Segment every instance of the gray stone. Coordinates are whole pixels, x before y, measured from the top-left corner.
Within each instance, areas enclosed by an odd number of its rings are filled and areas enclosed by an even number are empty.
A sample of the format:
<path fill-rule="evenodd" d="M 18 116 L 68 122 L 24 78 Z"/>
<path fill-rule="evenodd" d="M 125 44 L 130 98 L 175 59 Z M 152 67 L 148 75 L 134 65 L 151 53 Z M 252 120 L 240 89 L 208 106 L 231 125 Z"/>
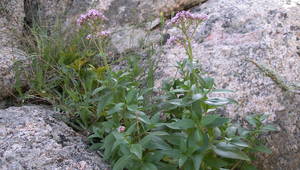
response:
<path fill-rule="evenodd" d="M 13 92 L 13 88 L 15 81 L 15 74 L 13 66 L 16 61 L 22 61 L 26 60 L 26 56 L 23 51 L 19 50 L 20 41 L 23 36 L 22 34 L 23 28 L 24 23 L 23 22 L 25 14 L 24 13 L 24 8 L 23 4 L 24 4 L 22 0 L 4 0 L 0 2 L 0 100 L 5 97 L 10 96 Z"/>
<path fill-rule="evenodd" d="M 87 146 L 84 140 L 85 138 L 72 130 L 72 129 L 62 122 L 52 117 L 57 113 L 46 107 L 38 106 L 23 106 L 21 107 L 11 107 L 4 110 L 0 110 L 0 169 L 5 169 L 9 170 L 14 169 L 46 169 L 53 170 L 51 169 L 72 170 L 93 170 L 108 169 L 108 167 L 96 153 L 87 150 Z"/>
<path fill-rule="evenodd" d="M 194 50 L 195 58 L 200 61 L 203 71 L 209 75 L 215 78 L 217 87 L 234 90 L 235 92 L 228 96 L 235 99 L 240 103 L 237 105 L 231 105 L 226 108 L 226 112 L 232 117 L 243 117 L 246 115 L 256 113 L 264 113 L 270 115 L 268 121 L 280 124 L 282 131 L 271 135 L 269 142 L 274 152 L 270 157 L 263 161 L 268 163 L 262 167 L 265 169 L 299 169 L 300 166 L 299 147 L 300 136 L 298 123 L 299 113 L 299 109 L 290 109 L 291 106 L 298 106 L 296 99 L 288 99 L 293 101 L 291 105 L 287 105 L 282 97 L 286 94 L 279 85 L 274 82 L 271 77 L 267 76 L 252 63 L 244 60 L 249 58 L 267 66 L 277 72 L 286 84 L 292 84 L 300 81 L 300 59 L 299 55 L 300 41 L 300 31 L 299 27 L 300 23 L 300 7 L 295 1 L 273 0 L 209 0 L 205 3 L 192 9 L 192 12 L 204 14 L 208 14 L 208 19 L 201 25 L 194 40 L 193 46 Z M 162 68 L 160 73 L 162 78 L 173 76 L 176 73 L 174 65 L 179 61 L 186 57 L 184 50 L 181 46 L 165 46 L 166 55 L 164 55 L 160 67 Z M 179 30 L 173 29 L 166 31 L 172 35 L 177 35 Z M 287 153 L 283 147 L 293 151 L 286 155 L 281 153 Z M 159 86 L 160 82 L 159 80 L 156 85 Z M 286 133 L 292 131 L 294 133 Z"/>
<path fill-rule="evenodd" d="M 26 59 L 26 54 L 22 51 L 16 48 L 8 47 L 4 47 L 0 48 L 0 100 L 8 96 L 9 96 L 13 95 L 14 91 L 14 87 L 16 80 L 16 69 L 15 62 L 18 61 L 25 61 Z M 21 78 L 22 84 L 24 84 L 25 80 Z"/>
<path fill-rule="evenodd" d="M 276 133 L 273 133 L 264 137 L 268 144 L 268 145 L 272 150 L 272 154 L 263 154 L 258 156 L 258 160 L 257 162 L 258 166 L 265 170 L 299 170 L 300 168 L 300 115 L 300 95 L 294 94 L 286 94 L 279 98 L 280 103 L 284 104 L 286 106 L 284 110 L 276 112 L 277 119 L 273 123 L 280 127 L 280 131 Z"/>

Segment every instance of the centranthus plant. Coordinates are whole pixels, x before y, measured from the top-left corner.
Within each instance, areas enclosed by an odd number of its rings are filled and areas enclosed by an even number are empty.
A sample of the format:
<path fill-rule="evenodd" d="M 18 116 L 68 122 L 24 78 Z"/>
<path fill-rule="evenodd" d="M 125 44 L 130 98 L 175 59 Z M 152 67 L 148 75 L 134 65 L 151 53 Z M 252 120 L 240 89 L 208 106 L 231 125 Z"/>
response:
<path fill-rule="evenodd" d="M 164 84 L 163 89 L 165 93 L 157 98 L 161 99 L 150 108 L 146 107 L 142 101 L 144 96 L 149 89 L 144 89 L 139 86 L 134 85 L 130 81 L 126 83 L 133 85 L 127 86 L 124 97 L 118 96 L 117 99 L 112 99 L 111 105 L 102 110 L 106 121 L 100 122 L 98 126 L 93 128 L 95 134 L 90 137 L 90 139 L 103 138 L 103 143 L 94 143 L 93 147 L 101 147 L 104 151 L 104 158 L 112 161 L 114 170 L 128 169 L 137 170 L 145 169 L 154 170 L 159 169 L 206 170 L 233 169 L 256 169 L 251 163 L 253 157 L 252 152 L 258 151 L 270 153 L 270 150 L 263 146 L 257 138 L 260 134 L 275 129 L 269 125 L 265 126 L 261 123 L 267 117 L 258 115 L 248 117 L 247 121 L 249 122 L 251 126 L 245 127 L 232 123 L 229 118 L 224 117 L 216 113 L 216 109 L 228 104 L 235 103 L 231 98 L 209 97 L 211 93 L 219 93 L 232 92 L 228 90 L 216 89 L 213 78 L 202 76 L 200 68 L 194 58 L 192 48 L 192 37 L 199 25 L 207 16 L 195 15 L 187 11 L 182 11 L 175 16 L 168 25 L 177 27 L 182 33 L 182 37 L 171 37 L 168 41 L 169 44 L 178 43 L 182 45 L 186 52 L 187 58 L 178 64 L 178 68 L 181 74 L 181 77 L 170 82 Z M 112 90 L 110 94 L 115 94 Z"/>
<path fill-rule="evenodd" d="M 99 57 L 103 58 L 104 64 L 107 68 L 108 67 L 108 63 L 107 54 L 106 48 L 108 43 L 108 39 L 111 33 L 110 31 L 106 30 L 104 30 L 104 25 L 103 23 L 109 19 L 102 13 L 97 10 L 93 9 L 91 9 L 85 14 L 80 15 L 80 16 L 77 20 L 77 24 L 80 28 L 81 30 L 85 31 L 87 35 L 85 35 L 86 39 L 92 41 L 96 46 L 98 50 Z"/>
<path fill-rule="evenodd" d="M 210 97 L 214 93 L 224 93 L 231 92 L 230 90 L 216 89 L 213 78 L 204 76 L 194 56 L 192 46 L 192 39 L 198 27 L 207 16 L 196 15 L 186 11 L 179 12 L 167 25 L 176 27 L 182 32 L 181 36 L 172 37 L 168 40 L 168 44 L 176 43 L 182 45 L 186 52 L 187 58 L 177 64 L 181 76 L 163 84 L 159 97 L 153 93 L 153 83 L 144 83 L 150 79 L 142 78 L 143 71 L 134 55 L 130 56 L 126 68 L 113 71 L 107 52 L 110 33 L 104 30 L 103 23 L 107 18 L 97 10 L 91 10 L 85 14 L 81 15 L 77 22 L 80 28 L 79 32 L 80 38 L 69 45 L 62 43 L 54 49 L 50 40 L 43 41 L 38 37 L 37 42 L 39 47 L 38 56 L 34 61 L 33 78 L 35 78 L 30 92 L 34 91 L 40 97 L 46 98 L 56 105 L 63 111 L 71 115 L 73 127 L 87 130 L 90 134 L 89 139 L 92 149 L 104 151 L 103 157 L 111 163 L 113 170 L 165 170 L 219 170 L 232 169 L 251 170 L 255 169 L 251 162 L 254 158 L 253 153 L 258 152 L 271 153 L 259 140 L 259 135 L 275 129 L 270 125 L 266 125 L 262 123 L 267 116 L 259 115 L 249 116 L 246 120 L 248 124 L 241 125 L 234 123 L 230 119 L 218 114 L 216 110 L 228 104 L 236 103 L 233 99 L 220 97 Z M 104 63 L 97 64 L 93 58 L 102 58 Z M 49 74 L 56 74 L 49 77 L 42 77 Z M 152 84 L 152 86 L 145 86 L 145 84 Z M 46 68 L 41 66 L 46 64 Z"/>

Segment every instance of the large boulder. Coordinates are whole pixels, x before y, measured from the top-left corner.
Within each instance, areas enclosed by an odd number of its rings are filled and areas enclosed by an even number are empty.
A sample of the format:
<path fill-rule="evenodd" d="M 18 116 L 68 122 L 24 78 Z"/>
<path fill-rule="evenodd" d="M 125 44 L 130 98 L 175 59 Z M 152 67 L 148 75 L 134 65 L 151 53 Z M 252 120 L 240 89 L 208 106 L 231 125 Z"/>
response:
<path fill-rule="evenodd" d="M 23 37 L 22 35 L 24 23 L 23 22 L 25 14 L 24 13 L 24 4 L 23 0 L 2 0 L 0 3 L 0 100 L 12 94 L 13 88 L 15 81 L 14 62 L 22 60 L 23 62 L 26 58 L 24 52 L 18 49 L 20 42 L 20 38 Z"/>
<path fill-rule="evenodd" d="M 56 113 L 48 108 L 40 106 L 24 106 L 20 107 L 11 107 L 4 110 L 0 110 L 0 169 L 45 169 L 50 170 L 55 169 L 60 170 L 94 170 L 107 169 L 108 167 L 96 153 L 89 152 L 83 136 L 80 135 L 73 130 L 64 123 L 53 118 Z"/>
<path fill-rule="evenodd" d="M 239 118 L 249 114 L 258 113 L 264 113 L 270 115 L 269 121 L 273 121 L 280 126 L 280 132 L 272 135 L 268 137 L 269 143 L 274 153 L 271 156 L 264 159 L 262 167 L 267 170 L 274 169 L 300 169 L 300 154 L 299 100 L 299 96 L 284 91 L 293 84 L 297 84 L 300 80 L 300 58 L 299 54 L 300 46 L 300 6 L 295 1 L 273 0 L 209 0 L 202 5 L 195 7 L 191 11 L 196 13 L 207 14 L 208 18 L 198 30 L 193 43 L 195 58 L 200 61 L 203 71 L 215 78 L 216 84 L 219 88 L 224 88 L 233 90 L 236 92 L 229 96 L 237 100 L 240 104 L 228 106 L 224 112 L 228 113 L 230 117 Z M 166 55 L 162 56 L 161 69 L 161 76 L 163 80 L 166 77 L 175 76 L 175 69 L 176 62 L 181 60 L 186 57 L 185 53 L 182 47 L 178 46 L 169 46 L 165 48 Z M 172 36 L 178 34 L 178 30 L 174 29 L 167 30 Z M 271 70 L 272 74 L 267 72 Z"/>

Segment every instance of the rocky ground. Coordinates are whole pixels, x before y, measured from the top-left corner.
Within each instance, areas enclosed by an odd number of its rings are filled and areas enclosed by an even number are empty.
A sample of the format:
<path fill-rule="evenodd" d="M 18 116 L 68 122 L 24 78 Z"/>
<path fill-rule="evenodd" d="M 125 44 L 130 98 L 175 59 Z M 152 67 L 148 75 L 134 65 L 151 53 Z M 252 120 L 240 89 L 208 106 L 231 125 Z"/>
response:
<path fill-rule="evenodd" d="M 270 115 L 269 121 L 279 125 L 280 131 L 269 135 L 266 139 L 273 151 L 272 155 L 262 155 L 257 163 L 261 169 L 270 170 L 295 170 L 300 169 L 300 98 L 299 94 L 287 91 L 276 79 L 278 77 L 285 86 L 296 88 L 300 81 L 300 2 L 296 0 L 223 0 L 174 0 L 170 1 L 128 0 L 123 1 L 117 0 L 59 0 L 55 2 L 48 0 L 3 0 L 0 4 L 0 101 L 13 94 L 13 85 L 15 81 L 13 66 L 15 61 L 26 60 L 26 54 L 20 49 L 19 39 L 24 33 L 24 22 L 32 25 L 32 18 L 41 18 L 44 24 L 51 26 L 55 20 L 55 16 L 62 15 L 65 21 L 65 28 L 69 28 L 76 18 L 82 12 L 92 8 L 103 10 L 110 20 L 108 26 L 114 33 L 112 37 L 112 42 L 117 52 L 121 53 L 139 47 L 142 40 L 151 43 L 161 40 L 158 28 L 160 12 L 170 13 L 183 9 L 189 9 L 193 12 L 208 15 L 208 19 L 204 22 L 197 32 L 193 45 L 196 58 L 201 62 L 203 71 L 216 78 L 217 87 L 235 90 L 232 96 L 240 103 L 226 108 L 225 113 L 234 118 L 238 119 L 246 115 L 256 113 L 265 113 Z M 50 109 L 39 106 L 24 106 L 19 108 L 13 107 L 0 111 L 0 153 L 1 157 L 0 169 L 22 169 L 38 167 L 70 169 L 100 169 L 106 167 L 95 153 L 89 153 L 81 137 L 65 125 L 51 117 L 54 113 Z M 166 77 L 174 76 L 175 63 L 185 57 L 182 47 L 165 45 L 162 49 L 164 54 L 156 57 L 160 62 L 158 76 L 160 80 Z M 247 58 L 276 72 L 276 77 L 268 76 L 257 66 Z M 178 29 L 164 28 L 163 32 L 172 36 L 178 34 Z M 28 152 L 32 147 L 35 152 Z M 157 81 L 158 87 L 161 81 Z M 64 134 L 65 138 L 59 135 Z"/>
<path fill-rule="evenodd" d="M 106 170 L 108 167 L 96 153 L 87 151 L 87 147 L 85 138 L 77 133 L 65 124 L 62 122 L 54 118 L 55 112 L 49 108 L 41 106 L 23 106 L 21 107 L 11 107 L 0 111 L 0 169 L 7 170 L 20 169 L 47 169 L 51 170 L 55 169 L 60 170 L 71 170 L 75 169 L 82 170 Z"/>

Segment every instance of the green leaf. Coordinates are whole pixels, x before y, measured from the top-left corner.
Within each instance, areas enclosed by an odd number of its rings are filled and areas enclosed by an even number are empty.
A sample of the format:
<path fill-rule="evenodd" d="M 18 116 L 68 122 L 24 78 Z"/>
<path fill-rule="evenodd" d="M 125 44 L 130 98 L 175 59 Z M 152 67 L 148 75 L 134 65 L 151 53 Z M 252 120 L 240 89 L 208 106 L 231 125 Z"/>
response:
<path fill-rule="evenodd" d="M 201 124 L 204 126 L 206 126 L 210 124 L 218 118 L 221 116 L 214 114 L 210 114 L 205 116 L 204 116 L 201 121 Z"/>
<path fill-rule="evenodd" d="M 242 167 L 241 166 L 241 170 L 257 170 L 257 168 L 251 164 L 247 163 L 244 163 Z"/>
<path fill-rule="evenodd" d="M 166 150 L 170 150 L 173 148 L 161 138 L 157 136 L 153 136 L 152 134 L 152 138 L 151 140 L 152 142 L 150 147 L 148 148 L 153 149 L 157 149 Z"/>
<path fill-rule="evenodd" d="M 237 149 L 227 149 L 220 147 L 215 147 L 214 145 L 213 149 L 216 154 L 222 157 L 227 158 L 236 159 L 250 161 L 250 158 L 243 152 Z"/>
<path fill-rule="evenodd" d="M 193 128 L 195 125 L 194 121 L 190 119 L 183 119 L 179 120 L 175 122 L 167 124 L 165 125 L 172 129 L 186 129 Z"/>
<path fill-rule="evenodd" d="M 254 127 L 258 126 L 261 122 L 260 121 L 256 119 L 256 115 L 248 115 L 250 116 L 246 116 L 246 121 L 252 125 Z"/>
<path fill-rule="evenodd" d="M 168 92 L 173 93 L 181 93 L 188 92 L 188 90 L 180 89 L 175 89 Z"/>
<path fill-rule="evenodd" d="M 121 144 L 119 148 L 119 150 L 122 152 L 119 154 L 126 155 L 130 155 L 131 153 L 129 149 L 129 146 L 131 145 L 125 144 Z"/>
<path fill-rule="evenodd" d="M 214 84 L 214 79 L 210 77 L 205 77 L 207 78 L 203 78 L 204 84 L 203 83 L 204 88 L 208 89 L 212 89 Z"/>
<path fill-rule="evenodd" d="M 150 135 L 159 136 L 164 136 L 169 135 L 169 133 L 162 131 L 155 131 L 150 133 L 152 134 Z"/>
<path fill-rule="evenodd" d="M 187 160 L 189 158 L 185 155 L 181 155 L 178 161 L 179 167 L 182 167 Z"/>
<path fill-rule="evenodd" d="M 92 94 L 93 96 L 106 88 L 105 86 L 101 86 L 101 87 L 95 89 Z"/>
<path fill-rule="evenodd" d="M 140 159 L 142 159 L 143 149 L 142 145 L 140 144 L 133 144 L 132 146 L 131 144 L 130 151 L 130 152 L 134 154 Z"/>
<path fill-rule="evenodd" d="M 270 154 L 273 152 L 267 147 L 263 145 L 259 145 L 252 148 L 252 149 L 256 151 L 265 153 Z"/>
<path fill-rule="evenodd" d="M 203 98 L 203 95 L 199 93 L 198 94 L 194 94 L 192 97 L 192 100 L 195 101 L 196 101 Z"/>
<path fill-rule="evenodd" d="M 132 123 L 128 129 L 126 131 L 127 134 L 131 134 L 137 130 L 136 128 L 136 124 L 138 123 Z"/>
<path fill-rule="evenodd" d="M 165 150 L 161 151 L 163 154 L 176 159 L 176 158 L 179 159 L 181 155 L 182 155 L 180 150 L 176 149 L 172 149 L 172 148 L 169 150 Z"/>
<path fill-rule="evenodd" d="M 229 121 L 229 119 L 228 118 L 220 117 L 219 115 L 213 114 L 209 114 L 211 115 L 208 115 L 202 118 L 204 119 L 201 120 L 201 124 L 209 128 L 212 128 L 220 126 Z"/>
<path fill-rule="evenodd" d="M 193 156 L 192 158 L 195 170 L 200 170 L 201 164 L 204 157 L 204 155 L 200 153 L 198 153 L 194 155 Z"/>
<path fill-rule="evenodd" d="M 113 98 L 114 97 L 110 94 L 103 96 L 99 102 L 98 106 L 97 107 L 97 113 L 99 113 L 103 112 L 105 107 L 110 103 L 112 102 Z"/>
<path fill-rule="evenodd" d="M 205 103 L 212 106 L 221 106 L 233 103 L 236 103 L 236 101 L 232 100 L 233 99 L 218 97 L 214 97 L 216 98 L 211 98 L 206 100 Z"/>
<path fill-rule="evenodd" d="M 217 137 L 221 137 L 222 136 L 222 132 L 221 132 L 220 128 L 216 127 L 214 129 L 213 127 L 214 136 Z"/>
<path fill-rule="evenodd" d="M 158 170 L 156 166 L 152 163 L 148 162 L 144 163 L 143 162 L 142 170 Z"/>
<path fill-rule="evenodd" d="M 123 109 L 124 103 L 119 103 L 117 104 L 113 107 L 113 108 L 108 111 L 108 113 L 109 115 L 119 112 Z"/>
<path fill-rule="evenodd" d="M 148 162 L 159 162 L 164 156 L 163 152 L 159 151 L 155 151 L 151 152 L 145 152 L 145 155 L 143 159 L 144 160 Z"/>
<path fill-rule="evenodd" d="M 150 134 L 144 137 L 143 138 L 140 142 L 140 144 L 144 147 L 145 147 L 151 142 L 153 135 Z"/>
<path fill-rule="evenodd" d="M 167 136 L 163 136 L 162 138 L 164 139 L 169 143 L 173 145 L 178 145 L 176 146 L 180 145 L 180 141 L 186 137 L 181 133 L 173 133 Z"/>
<path fill-rule="evenodd" d="M 157 166 L 158 164 L 159 170 L 178 170 L 177 165 L 165 163 L 163 162 L 156 162 Z"/>
<path fill-rule="evenodd" d="M 273 131 L 277 131 L 278 129 L 273 125 L 269 125 L 271 124 L 263 126 L 262 130 L 266 132 Z"/>
<path fill-rule="evenodd" d="M 230 126 L 226 129 L 226 133 L 228 137 L 232 137 L 237 135 L 238 129 L 238 128 L 234 126 Z"/>
<path fill-rule="evenodd" d="M 96 150 L 100 149 L 103 145 L 102 143 L 96 143 L 92 144 L 89 148 L 89 150 Z"/>
<path fill-rule="evenodd" d="M 130 162 L 131 158 L 129 155 L 125 155 L 123 156 L 119 159 L 118 160 L 114 165 L 113 168 L 113 170 L 123 170 L 129 162 Z"/>
<path fill-rule="evenodd" d="M 213 88 L 212 93 L 233 93 L 234 91 L 233 90 L 221 89 L 214 89 Z"/>
<path fill-rule="evenodd" d="M 240 147 L 250 147 L 249 144 L 243 141 L 239 140 L 235 140 L 231 141 L 232 144 Z"/>
<path fill-rule="evenodd" d="M 169 100 L 168 103 L 176 106 L 180 106 L 184 105 L 183 100 L 181 99 L 172 99 L 174 100 Z"/>
<path fill-rule="evenodd" d="M 225 167 L 229 164 L 227 162 L 222 159 L 218 158 L 211 154 L 206 156 L 205 155 L 204 161 L 207 165 L 213 168 L 219 169 L 223 167 Z"/>
<path fill-rule="evenodd" d="M 133 100 L 137 98 L 136 95 L 137 97 L 137 89 L 130 89 L 130 90 L 127 95 L 126 98 L 126 102 L 127 104 L 131 104 L 133 101 Z"/>
<path fill-rule="evenodd" d="M 104 159 L 106 160 L 110 157 L 112 153 L 111 153 L 113 145 L 112 144 L 114 143 L 115 139 L 112 133 L 110 134 L 109 135 L 105 137 L 103 146 L 104 150 Z"/>
<path fill-rule="evenodd" d="M 138 105 L 128 105 L 127 108 L 129 111 L 134 112 L 138 112 L 139 110 L 138 109 Z"/>
<path fill-rule="evenodd" d="M 136 111 L 135 114 L 129 114 L 128 113 L 127 118 L 133 119 L 137 119 L 146 124 L 152 124 L 152 123 L 151 121 L 145 113 L 140 111 Z"/>
<path fill-rule="evenodd" d="M 86 127 L 87 127 L 89 126 L 89 122 L 88 124 L 90 116 L 89 114 L 89 110 L 87 109 L 81 109 L 80 112 L 80 118 Z"/>
<path fill-rule="evenodd" d="M 193 114 L 197 115 L 200 119 L 201 118 L 203 111 L 203 109 L 202 109 L 200 101 L 193 103 L 192 106 L 192 110 Z"/>
<path fill-rule="evenodd" d="M 216 145 L 218 148 L 222 148 L 228 150 L 234 150 L 239 148 L 239 147 L 230 143 L 226 142 L 221 142 Z"/>

